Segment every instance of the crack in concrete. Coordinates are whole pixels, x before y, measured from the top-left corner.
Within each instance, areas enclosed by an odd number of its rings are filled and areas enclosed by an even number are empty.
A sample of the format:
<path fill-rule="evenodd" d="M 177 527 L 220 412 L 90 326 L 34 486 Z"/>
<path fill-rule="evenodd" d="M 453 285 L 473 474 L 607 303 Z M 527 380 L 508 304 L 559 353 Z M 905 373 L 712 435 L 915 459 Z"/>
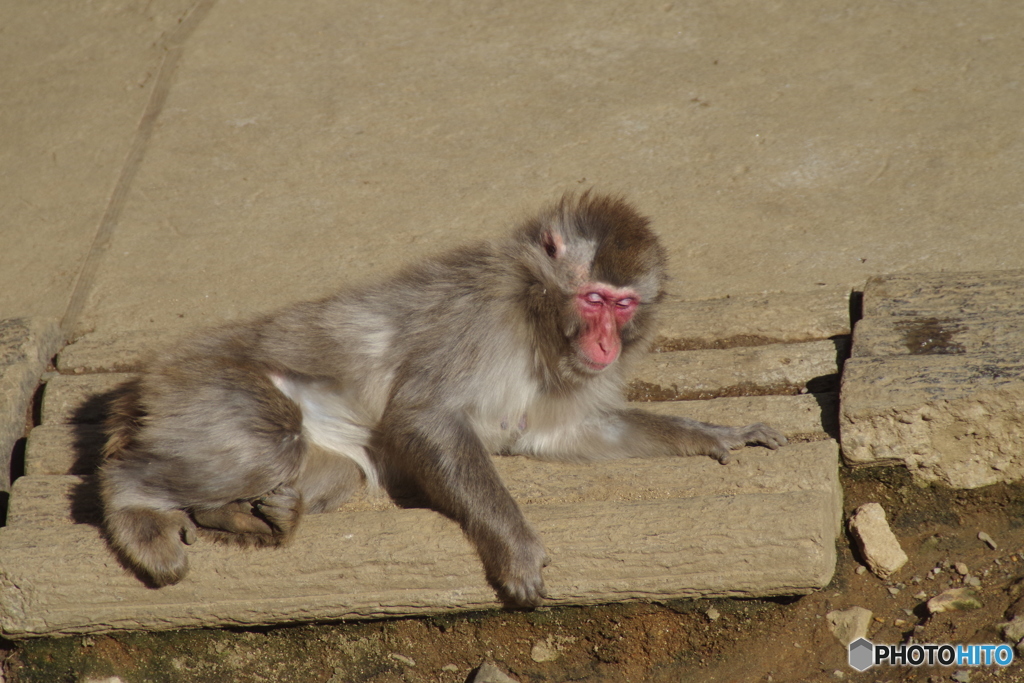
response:
<path fill-rule="evenodd" d="M 67 306 L 60 323 L 60 330 L 65 340 L 71 339 L 75 325 L 81 315 L 89 295 L 93 288 L 100 265 L 110 245 L 132 185 L 143 160 L 157 120 L 163 109 L 187 41 L 209 13 L 216 0 L 199 0 L 183 18 L 176 29 L 169 34 L 165 42 L 166 53 L 161 63 L 151 95 L 136 130 L 132 144 L 88 252 L 77 277 Z"/>

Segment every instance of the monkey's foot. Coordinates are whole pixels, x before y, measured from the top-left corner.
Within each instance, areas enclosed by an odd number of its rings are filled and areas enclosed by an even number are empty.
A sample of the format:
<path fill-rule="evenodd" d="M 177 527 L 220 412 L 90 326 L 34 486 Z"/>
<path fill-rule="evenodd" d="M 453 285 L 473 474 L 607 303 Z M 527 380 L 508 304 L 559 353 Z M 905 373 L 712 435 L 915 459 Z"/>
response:
<path fill-rule="evenodd" d="M 302 498 L 295 489 L 283 485 L 254 501 L 236 501 L 211 510 L 193 510 L 192 515 L 204 536 L 216 541 L 247 546 L 265 547 L 284 544 L 290 539 L 296 529 L 303 510 Z"/>
<path fill-rule="evenodd" d="M 254 514 L 258 515 L 272 527 L 274 535 L 280 539 L 282 543 L 289 539 L 295 531 L 304 511 L 304 502 L 300 493 L 294 488 L 290 486 L 280 486 L 269 493 L 253 502 Z"/>
<path fill-rule="evenodd" d="M 184 544 L 193 542 L 195 530 L 193 522 L 183 510 L 166 511 L 132 507 L 110 512 L 106 515 L 105 523 L 110 542 L 124 561 L 156 588 L 179 582 L 188 573 L 188 562 Z"/>

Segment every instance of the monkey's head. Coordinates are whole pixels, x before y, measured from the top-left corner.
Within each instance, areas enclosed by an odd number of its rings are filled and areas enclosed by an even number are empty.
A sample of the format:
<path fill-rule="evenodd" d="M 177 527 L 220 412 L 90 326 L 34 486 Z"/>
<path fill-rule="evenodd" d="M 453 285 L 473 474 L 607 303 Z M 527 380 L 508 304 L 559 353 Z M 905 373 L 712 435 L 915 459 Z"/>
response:
<path fill-rule="evenodd" d="M 531 307 L 537 311 L 543 327 L 555 326 L 561 333 L 559 354 L 577 372 L 584 374 L 600 373 L 614 364 L 625 351 L 645 347 L 653 334 L 653 304 L 660 300 L 665 279 L 665 253 L 647 220 L 620 198 L 586 192 L 578 197 L 567 195 L 553 208 L 527 224 L 519 234 L 528 255 L 524 261 L 534 281 L 528 295 L 534 297 Z"/>

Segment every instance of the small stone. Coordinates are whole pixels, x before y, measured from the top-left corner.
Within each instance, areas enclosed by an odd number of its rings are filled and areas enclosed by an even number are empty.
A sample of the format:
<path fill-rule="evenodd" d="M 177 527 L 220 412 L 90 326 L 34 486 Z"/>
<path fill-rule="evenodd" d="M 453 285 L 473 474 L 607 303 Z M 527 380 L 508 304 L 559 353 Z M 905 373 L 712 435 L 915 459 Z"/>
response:
<path fill-rule="evenodd" d="M 969 683 L 970 679 L 970 672 L 966 670 L 960 670 L 951 675 L 951 679 L 957 683 Z"/>
<path fill-rule="evenodd" d="M 510 677 L 492 663 L 486 661 L 475 671 L 467 683 L 519 683 L 516 679 Z"/>
<path fill-rule="evenodd" d="M 711 606 L 705 613 L 708 619 L 713 622 L 717 620 L 721 616 L 718 610 Z"/>
<path fill-rule="evenodd" d="M 400 662 L 405 665 L 411 667 L 415 667 L 417 663 L 413 659 L 407 656 L 396 653 L 390 653 L 389 657 L 394 660 Z"/>
<path fill-rule="evenodd" d="M 976 588 L 981 586 L 981 580 L 978 576 L 967 575 L 964 580 L 965 584 L 969 585 Z"/>
<path fill-rule="evenodd" d="M 966 564 L 962 562 L 956 562 L 954 565 L 955 570 L 962 576 L 965 576 L 970 572 Z"/>
<path fill-rule="evenodd" d="M 886 579 L 901 568 L 909 559 L 902 549 L 898 540 L 891 530 L 886 520 L 885 511 L 879 503 L 867 503 L 857 508 L 849 521 L 851 533 L 856 538 L 862 554 L 872 572 L 881 578 Z"/>
<path fill-rule="evenodd" d="M 835 610 L 828 613 L 826 619 L 834 636 L 845 646 L 859 638 L 866 638 L 867 630 L 872 618 L 872 612 L 859 606 L 855 606 L 844 610 Z"/>
<path fill-rule="evenodd" d="M 855 573 L 859 575 L 863 575 L 867 571 L 867 567 L 864 565 L 860 565 L 856 568 Z"/>
<path fill-rule="evenodd" d="M 927 606 L 930 614 L 951 611 L 963 611 L 981 608 L 982 604 L 974 591 L 970 588 L 953 588 L 945 591 L 927 601 Z"/>
<path fill-rule="evenodd" d="M 925 600 L 928 598 L 928 594 L 924 591 L 920 591 L 913 596 L 916 599 L 921 600 Z"/>
<path fill-rule="evenodd" d="M 559 658 L 559 654 L 557 650 L 551 646 L 551 644 L 545 640 L 537 640 L 534 644 L 531 650 L 531 657 L 536 663 L 554 661 Z"/>
<path fill-rule="evenodd" d="M 888 587 L 887 589 L 890 594 L 890 595 L 894 597 L 900 593 L 900 589 L 896 587 Z"/>
<path fill-rule="evenodd" d="M 454 664 L 449 663 L 441 667 L 441 670 L 445 672 L 458 672 L 458 666 Z"/>
<path fill-rule="evenodd" d="M 1024 616 L 1017 616 L 1010 622 L 1002 624 L 1001 627 L 1004 639 L 1015 643 L 1020 643 L 1024 638 Z"/>
<path fill-rule="evenodd" d="M 978 539 L 982 541 L 988 545 L 992 549 L 997 549 L 997 544 L 990 535 L 983 531 L 978 533 Z"/>
<path fill-rule="evenodd" d="M 893 624 L 897 627 L 901 627 L 906 626 L 909 622 L 905 620 L 900 618 L 895 618 Z"/>
<path fill-rule="evenodd" d="M 840 680 L 844 679 L 846 674 L 843 671 L 839 670 L 834 670 L 832 674 L 833 678 Z"/>

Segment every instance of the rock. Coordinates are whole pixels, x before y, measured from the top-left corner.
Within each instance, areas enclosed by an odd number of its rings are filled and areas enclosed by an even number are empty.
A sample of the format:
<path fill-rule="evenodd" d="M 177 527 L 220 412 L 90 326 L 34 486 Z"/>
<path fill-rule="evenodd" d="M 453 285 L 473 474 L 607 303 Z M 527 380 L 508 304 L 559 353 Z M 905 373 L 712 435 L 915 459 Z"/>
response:
<path fill-rule="evenodd" d="M 970 488 L 1024 479 L 1024 437 L 1019 418 L 1024 409 L 1024 352 L 1019 342 L 1024 326 L 1024 274 L 997 272 L 987 273 L 890 276 L 871 280 L 864 290 L 864 317 L 856 326 L 850 359 L 844 364 L 840 422 L 844 458 L 853 463 L 904 462 L 918 482 L 939 483 L 956 488 Z"/>
<path fill-rule="evenodd" d="M 531 648 L 531 658 L 536 662 L 545 662 L 554 661 L 559 658 L 560 654 L 554 646 L 547 640 L 537 640 Z"/>
<path fill-rule="evenodd" d="M 964 611 L 978 609 L 983 606 L 975 591 L 971 588 L 964 587 L 947 590 L 927 601 L 927 607 L 930 614 L 952 611 Z"/>
<path fill-rule="evenodd" d="M 978 533 L 978 539 L 984 542 L 992 549 L 996 549 L 997 545 L 990 535 L 983 531 Z"/>
<path fill-rule="evenodd" d="M 0 320 L 0 492 L 8 492 L 10 484 L 11 456 L 15 443 L 24 436 L 26 428 L 25 417 L 40 378 L 61 342 L 61 336 L 56 320 L 13 318 Z"/>
<path fill-rule="evenodd" d="M 705 613 L 708 619 L 713 622 L 717 620 L 721 616 L 718 610 L 711 606 Z"/>
<path fill-rule="evenodd" d="M 396 653 L 390 653 L 389 656 L 390 658 L 403 664 L 410 667 L 415 667 L 416 665 L 415 660 L 407 656 Z"/>
<path fill-rule="evenodd" d="M 478 667 L 467 683 L 519 683 L 516 679 L 510 677 L 495 665 L 489 662 L 485 662 Z"/>
<path fill-rule="evenodd" d="M 956 562 L 954 565 L 954 569 L 962 576 L 968 576 L 969 570 L 966 564 L 962 562 Z"/>
<path fill-rule="evenodd" d="M 826 618 L 833 635 L 845 646 L 860 638 L 866 638 L 868 628 L 872 619 L 872 612 L 859 606 L 855 606 L 844 610 L 835 610 L 828 613 Z"/>
<path fill-rule="evenodd" d="M 909 560 L 888 525 L 884 509 L 877 503 L 867 503 L 857 508 L 849 521 L 850 530 L 857 541 L 862 555 L 871 570 L 882 579 L 886 579 L 901 568 Z"/>
<path fill-rule="evenodd" d="M 1024 640 L 1024 616 L 1018 616 L 1008 623 L 1002 624 L 1001 628 L 1004 639 L 1012 642 L 1016 644 Z"/>

